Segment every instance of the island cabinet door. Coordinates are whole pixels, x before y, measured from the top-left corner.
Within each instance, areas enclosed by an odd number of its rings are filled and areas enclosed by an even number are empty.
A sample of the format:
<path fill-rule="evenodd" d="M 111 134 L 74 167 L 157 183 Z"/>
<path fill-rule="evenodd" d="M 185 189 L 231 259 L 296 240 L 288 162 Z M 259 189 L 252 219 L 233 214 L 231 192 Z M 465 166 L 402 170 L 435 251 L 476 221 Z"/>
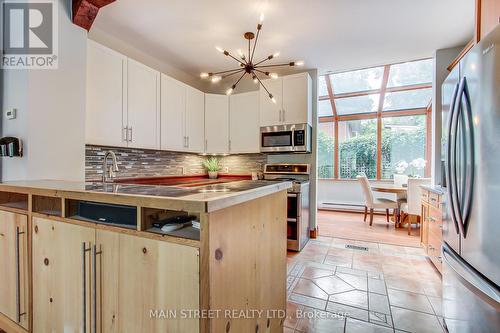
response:
<path fill-rule="evenodd" d="M 95 242 L 95 229 L 36 217 L 33 220 L 33 237 L 32 241 L 33 263 L 33 332 L 41 333 L 48 332 L 90 332 L 91 316 L 91 249 Z"/>
<path fill-rule="evenodd" d="M 26 329 L 28 328 L 28 295 L 28 271 L 27 228 L 27 216 L 3 211 L 0 211 L 0 313 L 6 316 Z"/>
<path fill-rule="evenodd" d="M 130 235 L 120 234 L 119 244 L 120 252 L 119 257 L 118 312 L 119 332 L 199 332 L 199 319 L 192 314 L 199 309 L 199 250 L 195 248 L 166 242 L 147 239 Z"/>

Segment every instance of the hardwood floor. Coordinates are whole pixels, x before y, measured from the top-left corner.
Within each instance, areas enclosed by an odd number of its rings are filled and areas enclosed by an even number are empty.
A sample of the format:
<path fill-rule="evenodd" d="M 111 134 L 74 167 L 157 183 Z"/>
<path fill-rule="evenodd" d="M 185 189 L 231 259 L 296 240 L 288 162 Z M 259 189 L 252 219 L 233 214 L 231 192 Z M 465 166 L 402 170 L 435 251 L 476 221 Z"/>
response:
<path fill-rule="evenodd" d="M 319 210 L 317 215 L 319 236 L 324 236 L 349 239 L 355 240 L 416 247 L 420 247 L 420 238 L 419 229 L 414 224 L 411 237 L 407 233 L 407 228 L 395 228 L 393 221 L 387 223 L 385 215 L 375 215 L 372 227 L 369 224 L 368 218 L 366 223 L 363 220 L 363 213 L 358 213 L 338 212 L 323 210 Z"/>

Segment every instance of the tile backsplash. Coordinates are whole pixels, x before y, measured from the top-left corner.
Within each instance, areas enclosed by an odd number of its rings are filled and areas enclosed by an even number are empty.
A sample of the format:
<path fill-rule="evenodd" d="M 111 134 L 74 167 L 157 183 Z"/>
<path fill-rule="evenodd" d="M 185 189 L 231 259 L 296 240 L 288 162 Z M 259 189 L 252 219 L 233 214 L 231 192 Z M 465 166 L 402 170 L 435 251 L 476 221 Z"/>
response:
<path fill-rule="evenodd" d="M 102 167 L 102 162 L 106 151 L 111 150 L 115 152 L 117 157 L 118 163 L 120 169 L 117 176 L 121 178 L 128 177 L 150 177 L 187 174 L 185 175 L 202 174 L 206 173 L 201 163 L 208 157 L 196 154 L 188 153 L 165 151 L 149 150 L 130 148 L 122 148 L 88 145 L 85 146 L 85 172 L 86 180 L 100 180 L 103 172 Z M 221 172 L 235 174 L 248 174 L 254 171 L 262 171 L 264 165 L 267 161 L 267 156 L 264 154 L 242 154 L 240 155 L 232 155 L 220 157 L 222 167 Z"/>

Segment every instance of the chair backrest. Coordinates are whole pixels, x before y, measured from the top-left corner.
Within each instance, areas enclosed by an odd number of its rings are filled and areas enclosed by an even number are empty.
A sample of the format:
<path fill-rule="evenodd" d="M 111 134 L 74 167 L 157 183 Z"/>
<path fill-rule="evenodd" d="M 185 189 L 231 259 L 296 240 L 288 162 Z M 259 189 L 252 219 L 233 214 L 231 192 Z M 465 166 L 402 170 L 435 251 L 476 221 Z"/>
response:
<path fill-rule="evenodd" d="M 408 184 L 408 179 L 410 178 L 406 175 L 402 174 L 394 174 L 394 185 L 400 187 L 401 187 L 404 185 Z"/>
<path fill-rule="evenodd" d="M 408 206 L 408 211 L 407 213 L 415 215 L 421 215 L 421 191 L 422 193 L 421 185 L 426 185 L 430 184 L 431 180 L 430 178 L 409 178 L 408 181 L 407 202 Z"/>
<path fill-rule="evenodd" d="M 373 198 L 373 194 L 368 178 L 364 175 L 359 175 L 356 177 L 359 182 L 361 185 L 365 199 L 365 205 L 370 209 L 373 205 L 374 200 Z"/>

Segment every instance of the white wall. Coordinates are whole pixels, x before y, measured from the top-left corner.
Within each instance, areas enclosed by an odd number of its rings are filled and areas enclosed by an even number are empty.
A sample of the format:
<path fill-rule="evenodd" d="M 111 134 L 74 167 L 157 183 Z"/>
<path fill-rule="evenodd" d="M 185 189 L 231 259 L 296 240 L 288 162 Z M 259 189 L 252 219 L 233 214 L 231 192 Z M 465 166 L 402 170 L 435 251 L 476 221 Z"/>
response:
<path fill-rule="evenodd" d="M 449 74 L 447 68 L 450 64 L 462 50 L 463 46 L 459 47 L 437 50 L 436 49 L 434 56 L 433 91 L 432 110 L 433 114 L 432 123 L 432 145 L 431 172 L 432 184 L 439 184 L 441 179 L 441 148 L 442 120 L 441 116 L 442 106 L 441 86 L 443 82 Z"/>
<path fill-rule="evenodd" d="M 330 180 L 322 179 L 318 181 L 318 208 L 345 209 L 362 210 L 364 205 L 364 198 L 361 186 L 356 180 Z M 395 194 L 379 193 L 375 192 L 375 197 L 385 198 L 395 200 L 396 198 Z M 382 181 L 370 181 L 374 184 L 387 183 Z"/>
<path fill-rule="evenodd" d="M 84 161 L 85 145 L 84 141 L 85 109 L 86 51 L 87 32 L 73 24 L 70 18 L 71 0 L 58 0 L 58 9 L 59 67 L 55 70 L 9 70 L 2 73 L 3 82 L 2 93 L 2 110 L 12 107 L 18 109 L 18 118 L 13 120 L 2 119 L 2 136 L 17 136 L 23 140 L 25 155 L 21 158 L 2 158 L 2 181 L 16 180 L 39 179 L 84 180 Z"/>
<path fill-rule="evenodd" d="M 142 50 L 135 48 L 119 39 L 97 28 L 93 27 L 88 34 L 88 38 L 95 41 L 124 55 L 148 66 L 186 84 L 196 88 L 205 92 L 208 92 L 208 82 L 205 80 L 201 80 L 199 76 L 194 76 L 189 74 L 174 67 L 168 63 L 168 59 L 158 59 L 148 55 L 146 50 Z"/>

